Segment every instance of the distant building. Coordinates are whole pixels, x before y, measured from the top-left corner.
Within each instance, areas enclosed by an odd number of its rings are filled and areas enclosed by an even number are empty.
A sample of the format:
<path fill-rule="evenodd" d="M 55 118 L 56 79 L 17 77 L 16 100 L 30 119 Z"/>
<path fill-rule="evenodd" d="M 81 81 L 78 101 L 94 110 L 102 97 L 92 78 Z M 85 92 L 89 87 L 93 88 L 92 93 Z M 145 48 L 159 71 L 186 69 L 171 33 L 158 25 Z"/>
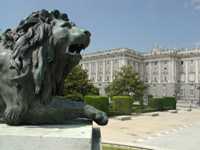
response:
<path fill-rule="evenodd" d="M 155 44 L 152 51 L 146 53 L 142 53 L 126 48 L 122 48 L 110 50 L 99 52 L 83 55 L 83 58 L 80 63 L 83 69 L 87 69 L 89 77 L 92 81 L 96 87 L 100 88 L 100 94 L 105 95 L 104 87 L 109 83 L 113 81 L 114 74 L 119 71 L 122 66 L 132 66 L 133 70 L 139 72 L 142 76 L 141 80 L 150 85 L 150 86 L 146 91 L 146 95 L 150 94 L 156 97 L 171 96 L 175 96 L 179 99 L 194 100 L 198 100 L 200 95 L 197 87 L 200 86 L 200 50 L 197 44 L 195 49 L 187 49 L 178 50 L 176 46 L 172 49 L 170 45 L 168 50 L 163 50 Z"/>

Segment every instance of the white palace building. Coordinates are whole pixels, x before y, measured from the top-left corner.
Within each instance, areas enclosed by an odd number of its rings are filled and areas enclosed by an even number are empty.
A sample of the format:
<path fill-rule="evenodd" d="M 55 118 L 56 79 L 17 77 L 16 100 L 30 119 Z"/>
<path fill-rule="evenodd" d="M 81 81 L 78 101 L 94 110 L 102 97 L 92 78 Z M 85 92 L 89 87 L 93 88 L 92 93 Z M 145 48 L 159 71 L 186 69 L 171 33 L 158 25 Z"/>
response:
<path fill-rule="evenodd" d="M 88 54 L 83 55 L 83 58 L 80 63 L 83 69 L 87 69 L 88 71 L 89 79 L 91 79 L 94 85 L 100 89 L 100 94 L 105 95 L 104 87 L 109 83 L 113 81 L 114 74 L 119 71 L 122 66 L 132 66 L 133 70 L 139 72 L 142 76 L 141 80 L 150 85 L 146 92 L 145 96 L 149 94 L 153 95 L 155 97 L 171 96 L 175 96 L 179 99 L 186 100 L 198 100 L 200 96 L 200 90 L 197 89 L 200 85 L 200 49 L 197 44 L 195 49 L 187 49 L 178 50 L 175 45 L 172 49 L 170 45 L 168 50 L 163 50 L 155 44 L 154 48 L 147 53 L 142 53 L 126 48 L 122 48 L 110 50 Z"/>

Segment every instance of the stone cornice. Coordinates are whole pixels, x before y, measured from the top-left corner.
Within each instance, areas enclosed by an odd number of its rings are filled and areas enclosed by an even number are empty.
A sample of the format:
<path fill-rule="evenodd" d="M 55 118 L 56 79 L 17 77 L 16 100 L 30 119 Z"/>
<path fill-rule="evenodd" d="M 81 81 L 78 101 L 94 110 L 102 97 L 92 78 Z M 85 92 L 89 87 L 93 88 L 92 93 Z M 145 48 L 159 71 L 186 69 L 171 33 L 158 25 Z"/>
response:
<path fill-rule="evenodd" d="M 82 55 L 83 60 L 92 60 L 94 57 L 95 61 L 96 59 L 109 58 L 110 58 L 118 56 L 119 57 L 123 56 L 133 58 L 140 60 L 147 60 L 151 59 L 168 58 L 175 58 L 179 59 L 184 58 L 198 56 L 200 56 L 200 49 L 185 50 L 181 50 L 171 49 L 155 51 L 147 53 L 142 53 L 135 51 L 131 49 L 125 48 L 118 48 L 120 49 L 116 49 L 104 51 L 94 53 L 86 54 Z"/>

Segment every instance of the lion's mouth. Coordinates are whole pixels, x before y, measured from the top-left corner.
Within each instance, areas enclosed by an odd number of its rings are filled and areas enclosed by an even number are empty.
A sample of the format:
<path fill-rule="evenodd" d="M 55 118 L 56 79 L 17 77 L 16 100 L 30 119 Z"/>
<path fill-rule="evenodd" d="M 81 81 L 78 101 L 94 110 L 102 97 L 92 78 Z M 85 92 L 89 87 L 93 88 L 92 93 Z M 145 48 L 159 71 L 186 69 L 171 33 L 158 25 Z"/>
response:
<path fill-rule="evenodd" d="M 68 52 L 69 51 L 71 53 L 76 54 L 80 54 L 80 53 L 84 48 L 85 50 L 85 47 L 82 43 L 81 45 L 77 44 L 72 44 L 69 48 Z"/>

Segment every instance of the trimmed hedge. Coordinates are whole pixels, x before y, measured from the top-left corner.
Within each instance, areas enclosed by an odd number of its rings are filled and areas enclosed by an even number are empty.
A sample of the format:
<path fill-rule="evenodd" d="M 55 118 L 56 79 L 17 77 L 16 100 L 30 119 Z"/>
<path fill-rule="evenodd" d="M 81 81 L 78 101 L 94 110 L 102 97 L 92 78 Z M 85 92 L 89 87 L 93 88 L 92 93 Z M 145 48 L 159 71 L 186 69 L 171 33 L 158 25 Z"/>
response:
<path fill-rule="evenodd" d="M 164 107 L 163 105 L 164 109 L 170 110 L 168 109 L 176 109 L 176 98 L 174 97 L 163 97 L 164 101 Z"/>
<path fill-rule="evenodd" d="M 117 116 L 122 115 L 122 112 L 118 111 L 111 110 L 108 112 L 108 116 Z"/>
<path fill-rule="evenodd" d="M 133 112 L 137 113 L 141 113 L 154 112 L 158 110 L 155 108 L 153 108 L 149 106 L 144 106 L 144 107 L 142 110 L 139 105 L 136 106 L 135 104 L 133 107 Z"/>
<path fill-rule="evenodd" d="M 114 96 L 113 99 L 113 107 L 114 111 L 117 111 L 121 112 L 122 115 L 130 115 L 132 113 L 133 99 L 131 96 Z"/>
<path fill-rule="evenodd" d="M 148 95 L 148 100 L 154 97 L 153 96 L 153 95 Z"/>
<path fill-rule="evenodd" d="M 163 105 L 164 107 L 164 98 L 152 98 L 150 99 L 149 100 L 149 106 L 153 108 L 155 108 L 160 111 L 163 111 L 164 109 Z"/>
<path fill-rule="evenodd" d="M 94 95 L 96 96 L 90 96 L 88 95 L 84 97 L 84 102 L 91 105 L 96 108 L 107 113 L 109 112 L 109 97 L 107 96 L 98 96 Z"/>

